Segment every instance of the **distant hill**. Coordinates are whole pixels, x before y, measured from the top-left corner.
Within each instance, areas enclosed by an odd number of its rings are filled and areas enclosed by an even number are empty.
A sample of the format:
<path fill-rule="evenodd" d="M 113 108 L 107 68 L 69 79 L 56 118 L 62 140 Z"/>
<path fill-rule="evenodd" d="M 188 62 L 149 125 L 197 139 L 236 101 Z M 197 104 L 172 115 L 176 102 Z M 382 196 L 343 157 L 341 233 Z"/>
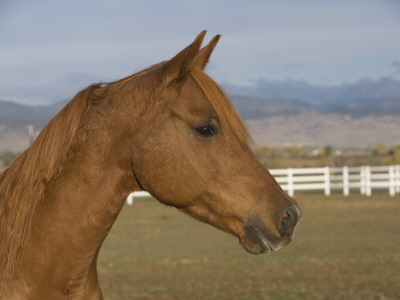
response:
<path fill-rule="evenodd" d="M 29 144 L 28 125 L 33 125 L 36 132 L 40 131 L 50 120 L 67 102 L 61 102 L 48 106 L 29 106 L 7 101 L 0 101 L 0 151 L 13 151 L 15 152 L 24 150 Z"/>
<path fill-rule="evenodd" d="M 306 103 L 310 104 L 320 109 L 325 109 L 341 107 L 346 107 L 353 104 L 361 103 L 365 101 L 379 101 L 383 99 L 400 99 L 400 81 L 389 78 L 383 78 L 379 80 L 370 80 L 366 79 L 350 84 L 346 84 L 338 86 L 318 86 L 312 85 L 304 81 L 296 81 L 292 80 L 282 81 L 275 81 L 261 79 L 255 82 L 255 85 L 250 87 L 243 87 L 226 84 L 222 86 L 232 95 L 243 95 L 247 97 L 258 97 L 266 99 L 274 98 L 283 100 L 287 100 Z"/>
<path fill-rule="evenodd" d="M 47 123 L 67 102 L 60 102 L 47 106 L 30 106 L 8 101 L 0 101 L 0 125 L 6 125 L 12 128 L 31 124 L 38 128 L 44 127 Z"/>
<path fill-rule="evenodd" d="M 232 102 L 241 116 L 250 126 L 256 142 L 260 144 L 268 144 L 281 145 L 290 143 L 300 145 L 323 146 L 327 145 L 344 147 L 357 146 L 362 147 L 374 145 L 381 142 L 391 145 L 400 144 L 400 82 L 390 79 L 384 79 L 377 81 L 361 81 L 352 85 L 346 85 L 339 87 L 316 87 L 303 82 L 275 82 L 259 81 L 254 88 L 225 87 L 231 95 Z M 0 151 L 23 151 L 28 145 L 28 125 L 34 125 L 35 131 L 40 131 L 45 125 L 67 102 L 61 102 L 48 106 L 28 106 L 7 101 L 0 101 Z"/>
<path fill-rule="evenodd" d="M 400 96 L 394 98 L 388 99 L 379 99 L 365 100 L 354 103 L 349 104 L 342 106 L 336 106 L 326 110 L 326 112 L 345 114 L 355 116 L 359 116 L 374 115 L 378 116 L 383 115 L 400 115 Z"/>
<path fill-rule="evenodd" d="M 358 148 L 370 147 L 382 142 L 387 145 L 400 145 L 400 117 L 395 115 L 384 115 L 378 116 L 374 115 L 360 116 L 356 117 L 343 114 L 326 113 L 316 112 L 308 112 L 303 114 L 291 115 L 279 115 L 253 120 L 247 122 L 253 137 L 256 144 L 261 144 L 277 146 L 291 145 L 306 146 L 324 146 L 329 145 L 334 147 L 345 148 L 360 147 Z"/>
<path fill-rule="evenodd" d="M 269 116 L 280 115 L 288 115 L 299 114 L 307 112 L 318 111 L 318 109 L 312 105 L 303 102 L 282 100 L 275 98 L 264 98 L 248 96 L 232 96 L 231 98 L 232 102 L 239 113 L 243 119 L 247 120 L 264 118 Z"/>

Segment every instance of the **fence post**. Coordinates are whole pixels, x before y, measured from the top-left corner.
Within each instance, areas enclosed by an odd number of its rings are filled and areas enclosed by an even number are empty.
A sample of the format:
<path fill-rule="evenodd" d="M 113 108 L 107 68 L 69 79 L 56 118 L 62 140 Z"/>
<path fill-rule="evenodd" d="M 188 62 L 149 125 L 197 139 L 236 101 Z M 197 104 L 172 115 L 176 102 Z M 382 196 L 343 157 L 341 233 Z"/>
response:
<path fill-rule="evenodd" d="M 395 177 L 395 173 L 394 166 L 389 166 L 388 170 L 389 176 L 389 194 L 390 196 L 394 196 L 395 194 L 395 182 L 396 184 Z"/>
<path fill-rule="evenodd" d="M 347 166 L 344 166 L 342 171 L 343 189 L 343 194 L 344 196 L 348 196 L 349 194 L 349 171 Z"/>
<path fill-rule="evenodd" d="M 126 199 L 126 204 L 130 206 L 133 204 L 134 193 L 130 193 Z"/>
<path fill-rule="evenodd" d="M 324 187 L 325 196 L 329 196 L 331 192 L 330 185 L 330 169 L 329 167 L 325 167 L 324 170 L 324 181 L 325 189 Z"/>
<path fill-rule="evenodd" d="M 365 188 L 366 196 L 371 196 L 372 191 L 371 188 L 371 170 L 370 166 L 365 166 L 365 183 L 366 187 Z"/>
<path fill-rule="evenodd" d="M 293 197 L 294 195 L 294 187 L 293 174 L 293 170 L 292 168 L 288 168 L 287 171 L 287 182 L 288 192 L 289 196 Z"/>
<path fill-rule="evenodd" d="M 400 193 L 400 165 L 396 165 L 395 168 L 395 191 L 396 193 Z"/>
<path fill-rule="evenodd" d="M 365 185 L 365 168 L 366 167 L 362 166 L 360 168 L 360 192 L 363 196 L 366 192 Z"/>

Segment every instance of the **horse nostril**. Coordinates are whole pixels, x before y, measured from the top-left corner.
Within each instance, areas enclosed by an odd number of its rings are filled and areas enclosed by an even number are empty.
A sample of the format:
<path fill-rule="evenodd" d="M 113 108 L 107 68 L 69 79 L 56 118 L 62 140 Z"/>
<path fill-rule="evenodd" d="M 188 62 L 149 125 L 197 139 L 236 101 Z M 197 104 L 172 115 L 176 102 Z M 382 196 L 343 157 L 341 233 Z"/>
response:
<path fill-rule="evenodd" d="M 297 213 L 296 209 L 290 208 L 284 213 L 284 214 L 282 218 L 281 225 L 281 231 L 283 234 L 287 234 L 292 232 L 297 223 L 299 219 L 298 213 Z"/>

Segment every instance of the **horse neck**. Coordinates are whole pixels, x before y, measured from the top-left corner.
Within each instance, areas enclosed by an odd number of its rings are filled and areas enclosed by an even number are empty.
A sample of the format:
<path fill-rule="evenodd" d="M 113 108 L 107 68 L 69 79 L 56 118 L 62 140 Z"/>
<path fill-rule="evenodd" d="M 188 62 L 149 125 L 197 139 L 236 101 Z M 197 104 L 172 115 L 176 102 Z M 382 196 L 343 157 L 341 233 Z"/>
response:
<path fill-rule="evenodd" d="M 99 247 L 109 230 L 123 205 L 125 200 L 129 193 L 140 189 L 131 166 L 132 144 L 126 139 L 137 136 L 137 126 L 131 126 L 144 110 L 142 98 L 130 96 L 129 85 L 118 85 L 114 90 L 100 89 L 93 92 L 100 91 L 100 100 L 94 102 L 83 116 L 76 134 L 59 173 L 53 181 L 47 184 L 44 194 L 44 200 L 38 211 L 37 222 L 53 222 L 55 216 L 59 218 L 57 222 L 64 233 L 75 237 L 83 236 L 81 247 L 87 246 L 87 235 L 92 236 L 94 245 L 90 245 L 92 251 Z"/>
<path fill-rule="evenodd" d="M 54 181 L 46 187 L 44 204 L 38 211 L 37 223 L 42 223 L 45 228 L 56 219 L 59 229 L 64 234 L 63 241 L 66 237 L 73 239 L 82 239 L 80 243 L 74 242 L 82 252 L 86 246 L 88 251 L 95 254 L 111 227 L 124 203 L 125 198 L 131 192 L 139 189 L 130 166 L 128 153 L 124 149 L 124 139 L 123 135 L 104 120 L 96 120 L 96 126 L 91 126 L 90 122 L 77 133 L 76 142 L 72 147 L 62 171 Z M 91 243 L 87 243 L 90 236 Z"/>
<path fill-rule="evenodd" d="M 125 199 L 130 192 L 140 189 L 134 178 L 134 174 L 130 168 L 128 152 L 122 130 L 116 131 L 115 125 L 110 125 L 111 121 L 101 120 L 94 122 L 88 121 L 100 112 L 94 112 L 87 115 L 87 120 L 83 120 L 84 125 L 78 132 L 60 173 L 52 182 L 46 185 L 42 200 L 33 221 L 29 243 L 27 248 L 25 261 L 31 262 L 23 266 L 21 276 L 30 279 L 40 276 L 47 276 L 56 269 L 58 275 L 54 275 L 54 282 L 67 282 L 77 285 L 73 278 L 90 270 L 95 270 L 92 266 L 95 262 L 100 246 L 108 233 L 124 203 Z"/>

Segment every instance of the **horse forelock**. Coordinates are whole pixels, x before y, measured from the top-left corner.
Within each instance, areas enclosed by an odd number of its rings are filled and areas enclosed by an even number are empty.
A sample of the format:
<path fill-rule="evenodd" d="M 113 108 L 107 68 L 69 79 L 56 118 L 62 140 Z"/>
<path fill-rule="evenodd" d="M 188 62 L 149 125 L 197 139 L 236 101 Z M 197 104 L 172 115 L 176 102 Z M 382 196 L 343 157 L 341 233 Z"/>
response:
<path fill-rule="evenodd" d="M 243 121 L 235 109 L 229 98 L 220 86 L 200 69 L 191 69 L 190 75 L 197 83 L 216 112 L 218 116 L 221 126 L 230 142 L 238 144 L 243 147 L 249 147 L 249 143 L 251 143 L 251 139 L 247 129 Z"/>

